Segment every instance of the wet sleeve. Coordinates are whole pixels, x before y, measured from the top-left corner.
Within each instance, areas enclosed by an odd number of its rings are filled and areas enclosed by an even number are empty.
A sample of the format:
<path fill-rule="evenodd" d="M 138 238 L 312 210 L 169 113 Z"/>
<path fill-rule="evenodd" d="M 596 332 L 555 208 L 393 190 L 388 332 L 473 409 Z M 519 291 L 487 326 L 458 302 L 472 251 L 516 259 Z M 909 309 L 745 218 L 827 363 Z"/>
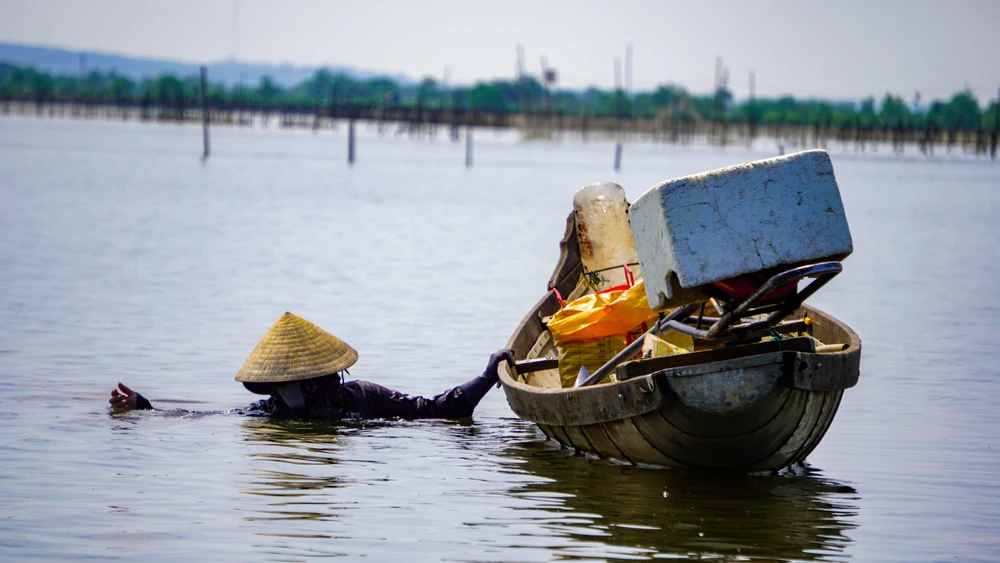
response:
<path fill-rule="evenodd" d="M 136 410 L 152 410 L 153 408 L 150 402 L 144 397 L 140 394 L 136 393 Z"/>
<path fill-rule="evenodd" d="M 136 410 L 154 410 L 158 413 L 170 416 L 184 416 L 195 415 L 197 416 L 215 414 L 237 414 L 249 416 L 268 416 L 274 414 L 276 407 L 275 402 L 271 399 L 267 399 L 255 402 L 245 407 L 222 411 L 201 411 L 182 409 L 154 409 L 149 401 L 138 394 Z"/>
<path fill-rule="evenodd" d="M 466 418 L 471 417 L 475 406 L 470 403 L 462 394 L 461 389 L 457 387 L 429 399 L 424 397 L 407 395 L 374 383 L 363 381 L 351 381 L 344 384 L 345 400 L 345 413 L 350 417 L 371 419 L 380 418 L 426 419 L 430 418 L 445 419 Z"/>
<path fill-rule="evenodd" d="M 274 400 L 270 398 L 266 399 L 260 400 L 245 407 L 228 412 L 250 416 L 267 416 L 275 413 L 276 409 L 276 405 Z"/>

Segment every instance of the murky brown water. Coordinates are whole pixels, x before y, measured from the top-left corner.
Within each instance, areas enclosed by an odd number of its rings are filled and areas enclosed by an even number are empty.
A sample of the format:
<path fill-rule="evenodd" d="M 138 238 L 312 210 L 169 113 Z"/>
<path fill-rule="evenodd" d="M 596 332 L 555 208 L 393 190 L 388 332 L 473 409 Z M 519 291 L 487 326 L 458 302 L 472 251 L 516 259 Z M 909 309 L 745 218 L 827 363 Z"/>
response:
<path fill-rule="evenodd" d="M 475 168 L 465 170 L 462 144 L 363 134 L 354 168 L 346 166 L 344 132 L 215 131 L 212 159 L 200 163 L 200 130 L 186 127 L 0 118 L 0 448 L 0 559 L 299 560 L 336 555 L 377 560 L 521 561 L 679 558 L 766 561 L 993 561 L 1000 555 L 1000 420 L 993 397 L 1000 396 L 1000 300 L 1000 165 L 956 155 L 928 159 L 830 149 L 857 247 L 840 276 L 811 301 L 855 327 L 864 340 L 861 383 L 848 392 L 828 436 L 798 474 L 725 478 L 622 466 L 561 451 L 512 415 L 499 390 L 487 397 L 472 423 L 414 422 L 338 425 L 279 422 L 233 416 L 109 415 L 105 395 L 117 381 L 125 381 L 160 405 L 212 410 L 241 406 L 253 399 L 231 377 L 263 333 L 285 309 L 298 313 L 350 342 L 362 355 L 352 374 L 414 393 L 433 394 L 477 374 L 541 293 L 555 260 L 573 191 L 585 183 L 611 178 L 634 198 L 660 180 L 772 155 L 770 150 L 627 146 L 622 173 L 611 172 L 613 147 L 601 144 L 525 144 L 478 133 Z"/>

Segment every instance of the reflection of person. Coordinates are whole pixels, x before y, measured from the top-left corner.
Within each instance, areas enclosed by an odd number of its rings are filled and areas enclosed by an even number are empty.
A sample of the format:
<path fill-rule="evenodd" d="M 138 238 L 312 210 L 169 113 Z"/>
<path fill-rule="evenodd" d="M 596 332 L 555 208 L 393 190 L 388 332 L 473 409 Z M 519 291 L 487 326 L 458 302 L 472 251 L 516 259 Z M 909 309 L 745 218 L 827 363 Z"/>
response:
<path fill-rule="evenodd" d="M 512 350 L 500 350 L 492 355 L 483 374 L 467 382 L 430 399 L 407 395 L 367 381 L 342 381 L 342 374 L 358 360 L 357 352 L 345 342 L 302 318 L 287 312 L 270 328 L 234 378 L 252 392 L 270 397 L 234 412 L 246 414 L 314 419 L 369 418 L 468 418 L 492 386 L 499 381 L 497 370 L 501 361 L 514 362 Z M 120 382 L 108 402 L 117 410 L 154 409 L 149 401 Z"/>

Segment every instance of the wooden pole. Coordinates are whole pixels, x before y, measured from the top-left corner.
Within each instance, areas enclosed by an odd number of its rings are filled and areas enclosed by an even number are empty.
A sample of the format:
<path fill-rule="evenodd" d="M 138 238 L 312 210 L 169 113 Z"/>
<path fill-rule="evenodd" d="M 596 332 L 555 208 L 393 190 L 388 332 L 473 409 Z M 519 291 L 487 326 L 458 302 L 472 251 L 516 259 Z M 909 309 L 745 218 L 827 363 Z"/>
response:
<path fill-rule="evenodd" d="M 517 44 L 517 60 L 516 67 L 518 82 L 518 87 L 519 109 L 526 124 L 526 117 L 523 117 L 526 113 L 526 104 L 524 88 L 524 52 L 522 44 Z"/>
<path fill-rule="evenodd" d="M 203 159 L 207 159 L 210 153 L 209 130 L 209 112 L 207 104 L 207 67 L 201 66 L 200 70 L 201 92 L 201 102 L 203 129 Z"/>
<path fill-rule="evenodd" d="M 625 81 L 624 86 L 625 94 L 628 100 L 631 101 L 632 91 L 632 57 L 633 51 L 632 44 L 628 43 L 626 46 L 625 65 Z"/>
<path fill-rule="evenodd" d="M 749 73 L 749 94 L 750 98 L 748 120 L 748 135 L 747 146 L 750 147 L 754 140 L 756 133 L 755 97 L 755 75 L 752 69 Z"/>
<path fill-rule="evenodd" d="M 349 164 L 353 164 L 355 161 L 355 121 L 353 117 L 349 120 L 348 135 L 348 160 Z"/>
<path fill-rule="evenodd" d="M 629 127 L 631 128 L 632 124 L 633 111 L 632 104 L 632 55 L 633 51 L 631 42 L 626 45 L 625 68 L 624 75 L 625 83 L 624 81 L 625 110 L 627 113 Z"/>
<path fill-rule="evenodd" d="M 615 83 L 615 111 L 617 123 L 617 137 L 615 150 L 614 167 L 616 172 L 620 170 L 622 151 L 622 110 L 621 103 L 624 92 L 621 79 L 621 61 L 617 57 L 614 61 Z"/>
<path fill-rule="evenodd" d="M 471 168 L 473 163 L 473 131 L 471 126 L 466 126 L 466 142 L 465 165 L 467 168 Z"/>
<path fill-rule="evenodd" d="M 993 130 L 991 136 L 990 148 L 991 158 L 995 160 L 996 159 L 998 143 L 998 136 L 1000 136 L 1000 91 L 998 91 L 998 96 L 995 108 L 995 118 Z"/>
<path fill-rule="evenodd" d="M 710 119 L 711 123 L 711 130 L 710 137 L 714 141 L 718 134 L 718 124 L 720 120 L 719 115 L 721 113 L 719 108 L 720 104 L 720 100 L 719 95 L 721 86 L 722 66 L 722 58 L 717 56 L 716 60 L 713 93 L 712 115 Z"/>
<path fill-rule="evenodd" d="M 549 79 L 550 75 L 546 57 L 542 56 L 540 60 L 542 72 L 541 79 L 542 77 L 543 99 L 543 108 L 545 116 L 549 118 L 551 111 L 551 100 L 549 87 L 550 83 Z"/>

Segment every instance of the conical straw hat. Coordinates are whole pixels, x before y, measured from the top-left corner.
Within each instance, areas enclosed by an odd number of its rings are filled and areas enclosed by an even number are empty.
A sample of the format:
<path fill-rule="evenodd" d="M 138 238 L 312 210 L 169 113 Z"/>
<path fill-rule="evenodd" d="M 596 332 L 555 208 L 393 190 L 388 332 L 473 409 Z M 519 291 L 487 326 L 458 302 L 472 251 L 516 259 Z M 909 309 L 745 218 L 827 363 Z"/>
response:
<path fill-rule="evenodd" d="M 287 311 L 266 333 L 235 376 L 235 380 L 241 382 L 286 382 L 310 379 L 327 375 L 346 369 L 357 361 L 358 353 L 345 342 L 315 325 Z"/>

